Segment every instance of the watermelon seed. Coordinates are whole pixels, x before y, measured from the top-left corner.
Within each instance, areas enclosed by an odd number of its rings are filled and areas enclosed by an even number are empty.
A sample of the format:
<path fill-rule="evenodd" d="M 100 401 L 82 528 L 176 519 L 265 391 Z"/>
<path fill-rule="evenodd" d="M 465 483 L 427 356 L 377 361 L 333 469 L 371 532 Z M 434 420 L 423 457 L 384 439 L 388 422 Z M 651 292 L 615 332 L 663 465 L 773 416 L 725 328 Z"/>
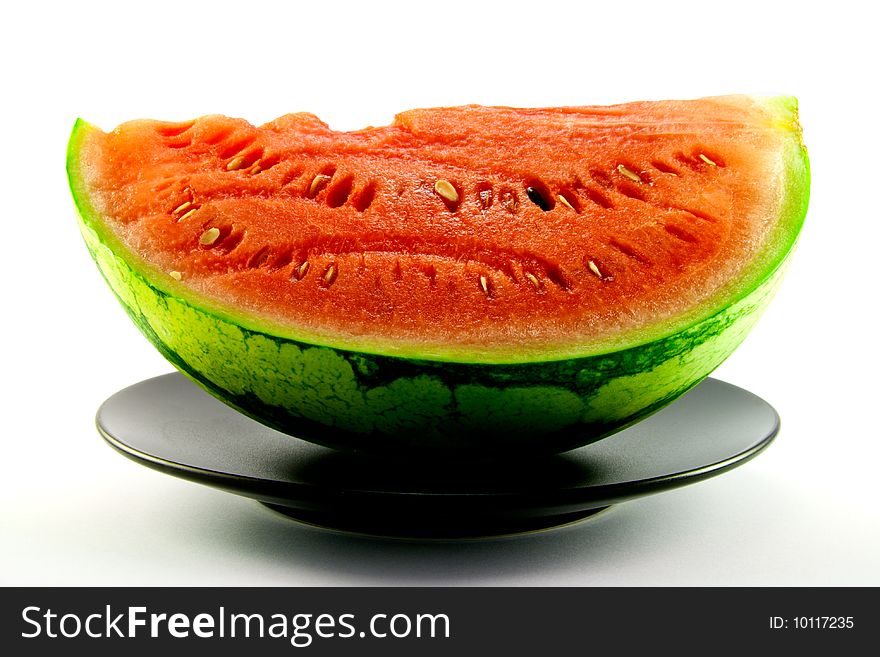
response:
<path fill-rule="evenodd" d="M 483 209 L 487 209 L 491 206 L 492 202 L 492 189 L 484 189 L 479 192 L 479 200 L 480 204 Z"/>
<path fill-rule="evenodd" d="M 172 211 L 172 214 L 176 215 L 185 211 L 192 206 L 192 201 L 186 201 L 181 204 Z"/>
<path fill-rule="evenodd" d="M 527 195 L 530 200 L 544 212 L 548 211 L 553 208 L 550 204 L 536 187 L 529 186 L 526 190 Z"/>
<path fill-rule="evenodd" d="M 180 222 L 186 219 L 191 216 L 196 212 L 198 208 L 194 207 L 178 218 L 178 222 Z"/>
<path fill-rule="evenodd" d="M 447 201 L 451 203 L 457 203 L 459 199 L 459 194 L 453 185 L 448 180 L 440 179 L 435 182 L 434 189 L 435 192 Z"/>
<path fill-rule="evenodd" d="M 244 159 L 242 156 L 238 156 L 230 160 L 226 165 L 226 171 L 232 171 L 240 169 L 244 163 Z"/>
<path fill-rule="evenodd" d="M 199 240 L 200 244 L 204 246 L 209 246 L 215 243 L 220 236 L 220 232 L 219 228 L 213 227 L 203 232 Z"/>
<path fill-rule="evenodd" d="M 261 172 L 262 170 L 261 166 L 262 160 L 258 159 L 253 164 L 249 171 L 253 176 Z"/>
<path fill-rule="evenodd" d="M 326 270 L 324 274 L 322 279 L 324 284 L 329 287 L 335 280 L 337 276 L 338 272 L 335 263 L 331 263 Z"/>
<path fill-rule="evenodd" d="M 257 269 L 264 265 L 268 259 L 270 254 L 269 246 L 264 246 L 250 258 L 247 264 L 248 268 Z"/>
<path fill-rule="evenodd" d="M 699 157 L 699 158 L 706 163 L 712 166 L 717 166 L 716 162 L 715 162 L 708 157 L 704 154 L 700 152 Z"/>
<path fill-rule="evenodd" d="M 605 277 L 597 265 L 593 260 L 589 260 L 588 264 L 589 268 L 595 275 L 601 279 L 605 280 Z"/>
<path fill-rule="evenodd" d="M 308 198 L 315 198 L 320 191 L 329 183 L 331 176 L 324 174 L 318 174 L 313 179 L 309 187 L 308 194 Z"/>
<path fill-rule="evenodd" d="M 499 199 L 502 204 L 509 212 L 514 213 L 517 211 L 518 202 L 516 194 L 510 190 L 505 190 L 499 195 Z"/>
<path fill-rule="evenodd" d="M 526 278 L 537 292 L 542 288 L 540 282 L 535 275 L 530 272 L 525 272 L 524 274 Z"/>
<path fill-rule="evenodd" d="M 619 164 L 617 167 L 617 171 L 622 175 L 632 181 L 638 183 L 642 183 L 642 178 L 636 173 L 631 170 L 623 164 Z"/>
<path fill-rule="evenodd" d="M 182 278 L 182 273 L 178 271 L 174 270 L 169 272 L 169 275 L 175 280 L 180 281 Z"/>
<path fill-rule="evenodd" d="M 293 278 L 298 281 L 303 279 L 307 273 L 310 267 L 310 263 L 307 259 L 294 269 L 293 274 Z"/>
<path fill-rule="evenodd" d="M 489 284 L 487 276 L 481 274 L 479 278 L 479 283 L 482 290 L 486 296 L 489 296 L 490 292 L 489 288 Z"/>
<path fill-rule="evenodd" d="M 564 205 L 570 209 L 574 211 L 575 209 L 574 207 L 564 195 L 560 194 L 558 196 L 558 200 Z"/>

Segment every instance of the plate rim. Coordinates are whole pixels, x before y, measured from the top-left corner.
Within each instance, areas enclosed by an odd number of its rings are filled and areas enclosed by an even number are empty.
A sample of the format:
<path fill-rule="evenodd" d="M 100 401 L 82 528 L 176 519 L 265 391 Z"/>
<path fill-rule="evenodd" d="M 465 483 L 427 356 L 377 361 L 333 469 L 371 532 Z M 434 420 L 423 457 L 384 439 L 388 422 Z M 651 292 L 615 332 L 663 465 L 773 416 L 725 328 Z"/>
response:
<path fill-rule="evenodd" d="M 700 482 L 729 471 L 749 461 L 769 447 L 781 430 L 781 420 L 775 408 L 756 394 L 722 380 L 708 377 L 704 380 L 732 388 L 760 400 L 771 413 L 772 429 L 765 435 L 757 439 L 748 447 L 717 461 L 676 472 L 638 479 L 593 485 L 579 484 L 550 490 L 454 492 L 416 491 L 379 491 L 281 480 L 228 472 L 179 462 L 136 448 L 110 432 L 102 423 L 103 410 L 116 396 L 141 384 L 167 377 L 185 377 L 177 371 L 141 380 L 116 392 L 101 404 L 95 416 L 95 425 L 103 440 L 116 451 L 135 462 L 160 472 L 260 501 L 292 508 L 325 510 L 338 505 L 344 497 L 347 504 L 361 507 L 378 502 L 404 504 L 417 500 L 423 504 L 430 505 L 480 502 L 477 506 L 515 502 L 520 512 L 539 510 L 556 513 L 589 509 L 618 503 Z M 576 448 L 572 451 L 586 449 L 614 437 L 610 436 L 600 441 Z M 291 440 L 304 440 L 291 435 Z"/>

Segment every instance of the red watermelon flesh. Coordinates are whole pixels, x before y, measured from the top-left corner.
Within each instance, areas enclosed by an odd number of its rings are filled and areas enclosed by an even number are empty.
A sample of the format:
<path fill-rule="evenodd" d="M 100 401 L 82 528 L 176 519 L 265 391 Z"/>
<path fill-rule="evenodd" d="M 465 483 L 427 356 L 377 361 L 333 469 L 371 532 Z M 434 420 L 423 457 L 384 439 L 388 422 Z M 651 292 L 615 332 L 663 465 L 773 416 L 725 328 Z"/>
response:
<path fill-rule="evenodd" d="M 420 357 L 496 361 L 524 361 L 567 357 L 642 342 L 731 302 L 790 247 L 791 231 L 780 227 L 779 208 L 785 195 L 786 146 L 800 141 L 796 114 L 780 99 L 724 97 L 690 101 L 544 109 L 469 106 L 408 111 L 397 116 L 391 125 L 352 132 L 335 132 L 311 114 L 290 114 L 258 128 L 241 119 L 210 116 L 182 123 L 134 120 L 108 133 L 92 130 L 82 144 L 83 179 L 93 205 L 114 236 L 150 268 L 221 312 L 245 315 L 289 337 L 360 350 Z"/>

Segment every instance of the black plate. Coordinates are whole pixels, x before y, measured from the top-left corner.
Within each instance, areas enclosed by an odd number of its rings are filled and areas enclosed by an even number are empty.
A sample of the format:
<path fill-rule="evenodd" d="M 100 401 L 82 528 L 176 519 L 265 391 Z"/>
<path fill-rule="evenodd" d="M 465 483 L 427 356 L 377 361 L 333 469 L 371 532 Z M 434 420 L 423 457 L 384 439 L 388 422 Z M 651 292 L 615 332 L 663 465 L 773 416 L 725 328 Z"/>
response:
<path fill-rule="evenodd" d="M 526 532 L 556 526 L 589 516 L 611 504 L 696 482 L 732 469 L 760 453 L 778 433 L 779 417 L 769 404 L 753 394 L 721 381 L 709 378 L 671 406 L 614 436 L 560 455 L 515 461 L 502 458 L 470 463 L 417 460 L 398 461 L 352 452 L 341 452 L 315 445 L 265 427 L 219 402 L 177 372 L 146 380 L 114 394 L 97 411 L 97 429 L 110 445 L 133 460 L 166 473 L 253 498 L 300 521 L 336 529 L 376 535 L 419 538 L 462 538 Z"/>

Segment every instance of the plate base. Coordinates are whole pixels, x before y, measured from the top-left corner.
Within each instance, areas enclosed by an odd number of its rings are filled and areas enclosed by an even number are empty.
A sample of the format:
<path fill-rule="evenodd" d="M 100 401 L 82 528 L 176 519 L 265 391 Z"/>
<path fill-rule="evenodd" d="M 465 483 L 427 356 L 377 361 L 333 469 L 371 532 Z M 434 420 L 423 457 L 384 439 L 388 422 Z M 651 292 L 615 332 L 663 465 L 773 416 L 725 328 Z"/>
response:
<path fill-rule="evenodd" d="M 330 513 L 320 513 L 264 502 L 264 506 L 276 512 L 306 525 L 352 534 L 395 539 L 432 540 L 460 540 L 490 538 L 528 534 L 562 527 L 582 521 L 610 508 L 602 507 L 578 511 L 573 513 L 525 518 L 476 517 L 472 518 L 396 518 L 383 515 L 371 516 Z"/>

